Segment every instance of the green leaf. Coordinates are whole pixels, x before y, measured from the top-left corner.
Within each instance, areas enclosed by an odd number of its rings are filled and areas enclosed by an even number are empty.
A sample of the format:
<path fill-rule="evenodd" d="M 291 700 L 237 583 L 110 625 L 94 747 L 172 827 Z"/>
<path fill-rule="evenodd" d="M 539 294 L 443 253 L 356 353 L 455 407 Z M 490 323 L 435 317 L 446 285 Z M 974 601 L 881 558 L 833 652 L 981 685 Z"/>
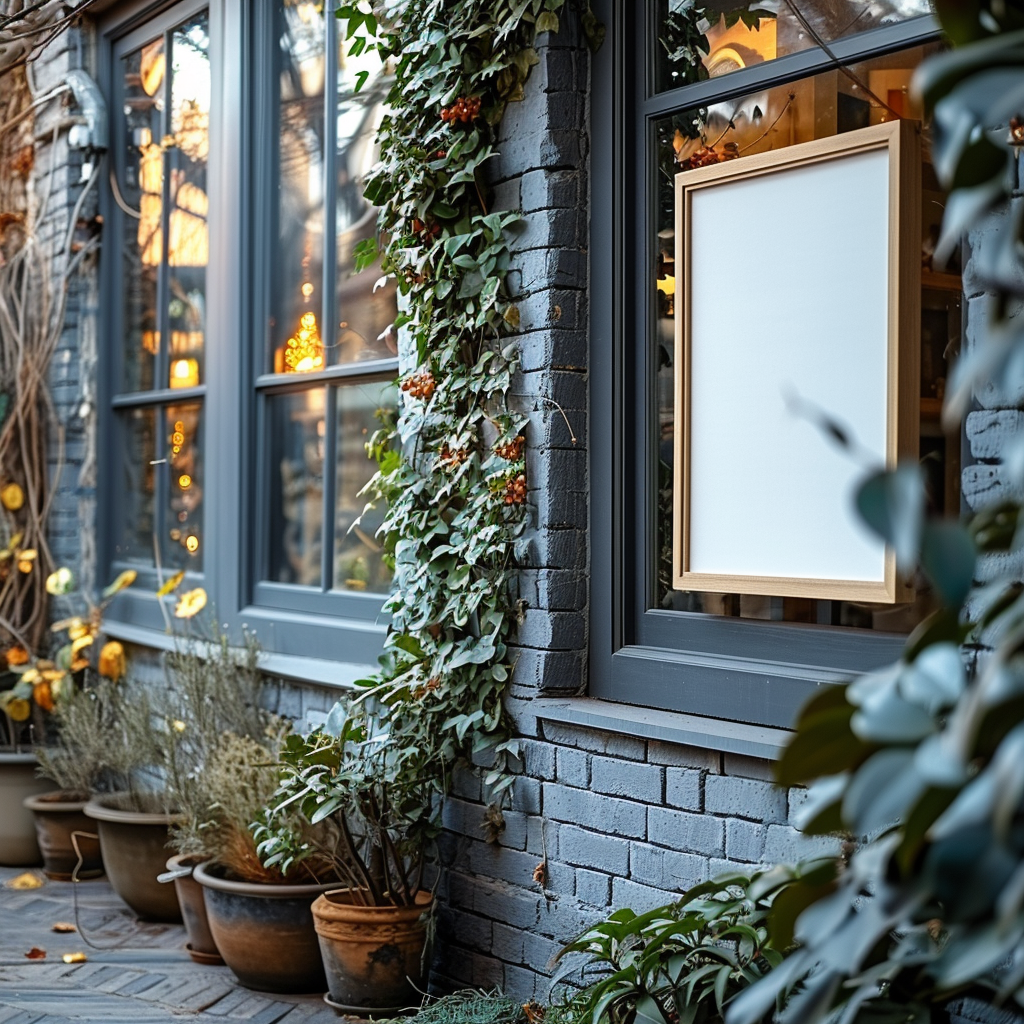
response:
<path fill-rule="evenodd" d="M 905 570 L 915 567 L 918 558 L 925 503 L 924 477 L 919 465 L 901 465 L 896 470 L 880 472 L 872 475 L 861 485 L 856 494 L 856 506 L 863 519 L 895 552 L 898 565 Z"/>
<path fill-rule="evenodd" d="M 974 541 L 965 526 L 957 521 L 929 521 L 925 526 L 922 540 L 921 559 L 922 567 L 934 584 L 945 605 L 950 608 L 958 609 L 967 596 L 973 583 L 977 552 Z"/>

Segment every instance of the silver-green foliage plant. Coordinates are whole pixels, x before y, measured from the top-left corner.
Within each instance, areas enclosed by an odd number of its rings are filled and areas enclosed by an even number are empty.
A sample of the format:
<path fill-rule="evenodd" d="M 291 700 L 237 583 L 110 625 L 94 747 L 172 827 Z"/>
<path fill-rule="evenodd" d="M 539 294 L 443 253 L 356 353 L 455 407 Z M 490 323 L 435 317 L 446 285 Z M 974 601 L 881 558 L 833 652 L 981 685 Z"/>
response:
<path fill-rule="evenodd" d="M 559 952 L 558 959 L 583 954 L 583 987 L 554 1004 L 548 1015 L 549 1024 L 700 1024 L 720 1020 L 734 997 L 781 964 L 793 938 L 773 918 L 775 904 L 786 904 L 786 893 L 798 879 L 811 888 L 835 874 L 828 861 L 797 868 L 779 867 L 749 875 L 725 875 L 686 891 L 676 902 L 638 915 L 625 908 L 589 928 Z"/>
<path fill-rule="evenodd" d="M 1018 497 L 1024 487 L 1024 441 L 1019 432 L 1010 440 L 999 472 L 1008 498 L 963 522 L 927 517 L 920 470 L 913 465 L 871 477 L 860 490 L 859 504 L 867 522 L 893 546 L 904 568 L 919 564 L 943 603 L 911 636 L 900 662 L 842 687 L 826 688 L 803 709 L 795 737 L 777 767 L 780 783 L 811 785 L 802 828 L 810 834 L 845 832 L 853 850 L 826 887 L 794 897 L 796 951 L 778 970 L 737 998 L 727 1013 L 728 1024 L 753 1024 L 783 999 L 782 1022 L 863 1021 L 883 1024 L 927 1019 L 952 997 L 968 993 L 1024 1006 L 1024 591 L 1020 569 L 1024 545 L 1024 518 Z M 944 413 L 948 425 L 957 426 L 982 388 L 1012 405 L 1024 391 L 1024 208 L 1011 194 L 1017 186 L 1020 148 L 1024 138 L 1024 5 L 1018 0 L 934 1 L 953 48 L 924 62 L 916 81 L 931 113 L 935 169 L 950 193 L 938 255 L 948 254 L 966 234 L 978 243 L 971 255 L 971 272 L 992 296 L 987 321 L 951 377 Z"/>
<path fill-rule="evenodd" d="M 520 316 L 505 282 L 518 212 L 492 208 L 486 176 L 497 157 L 498 126 L 507 104 L 522 97 L 524 83 L 539 57 L 534 45 L 535 34 L 558 30 L 562 0 L 383 0 L 374 4 L 343 4 L 338 10 L 358 51 L 374 45 L 395 71 L 387 112 L 379 128 L 380 162 L 370 176 L 364 193 L 379 209 L 380 246 L 363 242 L 356 256 L 363 267 L 380 258 L 383 272 L 397 281 L 402 312 L 396 326 L 407 341 L 408 366 L 400 383 L 404 395 L 400 418 L 377 433 L 369 447 L 380 468 L 370 487 L 372 498 L 388 509 L 379 535 L 394 570 L 393 595 L 386 606 L 393 620 L 380 673 L 363 684 L 378 706 L 392 743 L 406 751 L 403 768 L 445 791 L 453 764 L 477 749 L 495 747 L 500 762 L 490 781 L 499 789 L 509 781 L 499 769 L 514 745 L 502 699 L 512 668 L 508 645 L 521 614 L 512 583 L 522 553 L 528 495 L 523 433 L 526 419 L 511 409 L 507 396 L 519 363 L 514 335 Z M 582 24 L 595 41 L 600 31 L 585 4 Z"/>

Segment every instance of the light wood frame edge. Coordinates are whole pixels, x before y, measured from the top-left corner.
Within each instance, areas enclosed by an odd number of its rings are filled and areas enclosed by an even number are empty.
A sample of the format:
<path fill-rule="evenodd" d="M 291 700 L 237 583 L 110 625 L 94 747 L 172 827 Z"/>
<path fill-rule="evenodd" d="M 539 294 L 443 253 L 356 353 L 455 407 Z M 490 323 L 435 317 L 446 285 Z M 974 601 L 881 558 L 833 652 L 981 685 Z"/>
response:
<path fill-rule="evenodd" d="M 675 233 L 676 311 L 674 333 L 676 430 L 674 440 L 673 555 L 673 588 L 678 590 L 840 600 L 888 604 L 912 600 L 914 591 L 909 581 L 899 577 L 893 549 L 886 549 L 883 582 L 690 573 L 688 569 L 690 503 L 689 450 L 690 446 L 689 389 L 691 376 L 690 313 L 691 289 L 689 273 L 691 193 L 697 189 L 725 181 L 767 174 L 788 166 L 801 166 L 882 148 L 889 149 L 889 280 L 886 466 L 892 470 L 900 459 L 916 458 L 919 443 L 920 303 L 920 130 L 915 121 L 899 120 L 762 154 L 680 173 L 675 178 Z"/>

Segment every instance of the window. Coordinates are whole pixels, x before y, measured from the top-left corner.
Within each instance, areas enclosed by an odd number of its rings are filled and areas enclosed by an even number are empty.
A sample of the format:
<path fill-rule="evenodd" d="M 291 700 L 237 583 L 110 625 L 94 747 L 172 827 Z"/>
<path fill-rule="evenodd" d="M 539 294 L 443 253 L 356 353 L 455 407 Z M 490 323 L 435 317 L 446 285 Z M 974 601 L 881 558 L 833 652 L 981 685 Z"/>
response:
<path fill-rule="evenodd" d="M 384 510 L 367 508 L 363 488 L 375 470 L 365 444 L 397 407 L 396 289 L 373 267 L 355 271 L 354 247 L 376 234 L 376 211 L 362 198 L 363 180 L 376 158 L 375 135 L 390 82 L 377 57 L 355 53 L 333 7 L 308 0 L 260 0 L 256 3 L 182 0 L 150 18 L 115 13 L 102 27 L 106 91 L 112 111 L 111 185 L 104 210 L 109 232 L 103 267 L 103 346 L 101 451 L 118 453 L 100 464 L 103 574 L 130 566 L 140 571 L 140 585 L 120 595 L 111 615 L 113 631 L 147 643 L 166 622 L 153 593 L 158 573 L 185 568 L 189 586 L 205 586 L 222 622 L 253 627 L 281 671 L 291 670 L 280 658 L 320 659 L 340 667 L 320 674 L 333 680 L 358 677 L 381 649 L 387 625 L 381 609 L 391 576 L 375 535 Z"/>
<path fill-rule="evenodd" d="M 605 69 L 622 106 L 611 124 L 595 121 L 595 209 L 606 195 L 615 215 L 605 224 L 594 221 L 592 409 L 613 404 L 607 425 L 596 422 L 593 516 L 592 696 L 772 726 L 787 726 L 811 688 L 890 661 L 902 647 L 903 636 L 930 611 L 927 592 L 911 606 L 882 607 L 800 599 L 676 592 L 671 586 L 674 294 L 672 181 L 679 171 L 851 130 L 894 117 L 921 118 L 908 89 L 911 72 L 937 44 L 935 26 L 920 3 L 853 4 L 816 0 L 742 5 L 712 4 L 702 28 L 709 44 L 699 69 L 688 60 L 686 6 L 672 1 L 644 5 L 643 14 L 611 2 L 603 8 L 620 36 L 617 50 L 596 58 L 619 66 Z M 929 470 L 933 502 L 940 508 L 956 508 L 959 498 L 959 438 L 945 438 L 937 422 L 946 369 L 960 336 L 960 276 L 926 269 L 922 293 L 922 455 Z M 924 168 L 926 248 L 939 223 L 943 200 L 928 162 Z M 743 281 L 721 281 L 721 302 L 743 302 Z M 616 110 L 614 97 L 596 94 L 593 109 Z M 722 245 L 757 246 L 757 238 L 723 238 Z M 785 210 L 779 210 L 779 231 L 785 231 Z M 613 323 L 611 337 L 595 325 Z M 841 59 L 839 68 L 819 41 Z M 766 265 L 766 275 L 785 271 Z"/>
<path fill-rule="evenodd" d="M 206 269 L 209 258 L 207 174 L 211 88 L 208 11 L 202 10 L 164 28 L 154 25 L 145 43 L 134 37 L 116 50 L 114 65 L 115 108 L 122 113 L 115 121 L 112 182 L 118 202 L 120 264 L 118 299 L 110 336 L 121 339 L 113 405 L 121 458 L 113 484 L 125 500 L 117 503 L 113 558 L 121 565 L 154 565 L 203 572 L 203 407 L 207 395 L 203 370 L 206 335 Z"/>

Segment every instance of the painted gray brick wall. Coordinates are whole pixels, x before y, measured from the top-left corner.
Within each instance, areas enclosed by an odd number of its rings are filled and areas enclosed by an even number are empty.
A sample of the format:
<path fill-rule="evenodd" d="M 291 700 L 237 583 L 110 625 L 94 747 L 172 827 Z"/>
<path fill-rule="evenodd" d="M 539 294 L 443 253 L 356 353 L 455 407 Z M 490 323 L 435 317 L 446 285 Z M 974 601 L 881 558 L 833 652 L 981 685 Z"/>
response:
<path fill-rule="evenodd" d="M 98 281 L 98 257 L 92 257 L 68 282 L 66 313 L 61 337 L 50 366 L 48 378 L 64 448 L 62 452 L 58 433 L 50 434 L 49 465 L 53 491 L 47 538 L 55 564 L 72 568 L 84 592 L 95 591 L 95 478 L 94 473 L 96 413 L 94 400 Z M 68 146 L 68 130 L 79 115 L 70 92 L 64 91 L 36 110 L 34 131 L 35 157 L 33 184 L 37 207 L 44 207 L 37 234 L 49 255 L 55 280 L 66 270 L 59 256 L 82 190 L 83 153 Z M 89 27 L 74 27 L 58 37 L 32 66 L 32 81 L 36 95 L 42 95 L 61 86 L 69 70 L 81 68 L 96 76 L 90 60 L 92 49 Z M 54 601 L 53 615 L 58 618 L 79 607 L 74 596 Z M 80 219 L 91 220 L 98 210 L 95 188 L 79 213 Z"/>

